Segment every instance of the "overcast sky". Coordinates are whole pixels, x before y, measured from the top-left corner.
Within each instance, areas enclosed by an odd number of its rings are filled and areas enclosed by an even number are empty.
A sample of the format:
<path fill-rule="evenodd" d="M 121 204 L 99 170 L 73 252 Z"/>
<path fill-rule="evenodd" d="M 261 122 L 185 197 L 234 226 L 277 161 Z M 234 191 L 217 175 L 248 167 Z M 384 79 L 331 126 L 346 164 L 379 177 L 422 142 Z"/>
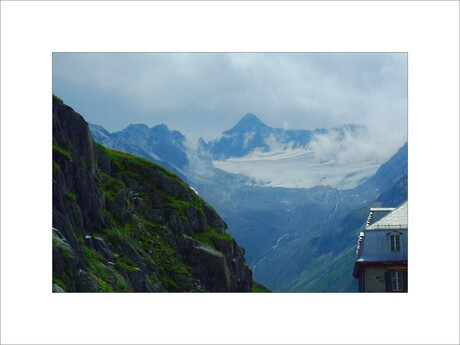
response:
<path fill-rule="evenodd" d="M 348 123 L 365 124 L 379 137 L 396 145 L 402 145 L 407 139 L 407 55 L 403 53 L 53 53 L 53 92 L 82 115 L 90 123 L 101 125 L 111 132 L 121 130 L 131 123 L 144 123 L 151 127 L 164 122 L 169 128 L 178 130 L 194 141 L 200 136 L 210 140 L 223 131 L 232 127 L 245 113 L 253 113 L 269 126 L 293 129 L 308 129 L 332 127 Z"/>

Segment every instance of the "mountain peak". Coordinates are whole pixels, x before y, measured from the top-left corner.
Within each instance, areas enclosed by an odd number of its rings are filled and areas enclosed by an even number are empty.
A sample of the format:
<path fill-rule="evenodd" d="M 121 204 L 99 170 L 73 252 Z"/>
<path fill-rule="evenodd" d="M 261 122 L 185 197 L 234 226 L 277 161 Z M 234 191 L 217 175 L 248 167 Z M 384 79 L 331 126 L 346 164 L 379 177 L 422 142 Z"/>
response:
<path fill-rule="evenodd" d="M 122 131 L 125 132 L 129 133 L 140 132 L 144 132 L 149 130 L 149 128 L 147 125 L 143 124 L 130 124 Z"/>
<path fill-rule="evenodd" d="M 239 122 L 240 123 L 262 123 L 262 121 L 255 115 L 251 113 L 247 113 Z"/>
<path fill-rule="evenodd" d="M 157 125 L 151 128 L 151 130 L 158 132 L 167 133 L 171 132 L 170 130 L 166 124 L 160 124 L 158 125 Z"/>
<path fill-rule="evenodd" d="M 233 128 L 225 132 L 244 132 L 257 130 L 259 128 L 263 127 L 267 127 L 257 116 L 251 113 L 247 113 Z"/>

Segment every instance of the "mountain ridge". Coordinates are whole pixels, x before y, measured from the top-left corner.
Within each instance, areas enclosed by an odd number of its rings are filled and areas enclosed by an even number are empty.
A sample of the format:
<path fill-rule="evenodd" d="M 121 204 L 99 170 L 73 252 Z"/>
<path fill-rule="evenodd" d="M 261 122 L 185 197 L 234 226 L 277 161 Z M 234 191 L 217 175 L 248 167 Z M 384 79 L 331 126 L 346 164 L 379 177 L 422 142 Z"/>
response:
<path fill-rule="evenodd" d="M 316 135 L 326 135 L 330 133 L 337 133 L 338 137 L 342 139 L 346 132 L 352 133 L 359 130 L 363 127 L 355 124 L 349 124 L 328 129 L 318 128 L 313 130 L 301 129 L 282 129 L 269 126 L 252 113 L 248 113 L 233 127 L 223 132 L 216 138 L 207 142 L 201 141 L 204 147 L 211 152 L 215 160 L 223 160 L 233 157 L 242 157 L 249 154 L 257 149 L 267 153 L 271 148 L 271 142 L 276 141 L 281 146 L 295 148 L 305 147 Z"/>
<path fill-rule="evenodd" d="M 157 125 L 149 128 L 146 124 L 133 124 L 129 125 L 123 130 L 112 133 L 106 131 L 103 127 L 93 124 L 89 124 L 91 134 L 96 141 L 111 148 L 134 154 L 157 163 L 174 172 L 186 180 L 186 178 L 183 173 L 183 168 L 189 163 L 187 155 L 186 139 L 184 135 L 177 131 L 171 130 L 164 124 Z"/>

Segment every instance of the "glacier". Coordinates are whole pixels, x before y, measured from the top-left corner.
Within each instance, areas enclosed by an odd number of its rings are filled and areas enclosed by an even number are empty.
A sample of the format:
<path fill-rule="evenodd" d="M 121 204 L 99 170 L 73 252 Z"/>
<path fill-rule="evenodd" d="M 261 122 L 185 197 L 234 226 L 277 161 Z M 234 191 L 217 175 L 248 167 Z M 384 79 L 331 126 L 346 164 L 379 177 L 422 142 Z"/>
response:
<path fill-rule="evenodd" d="M 375 173 L 383 162 L 358 158 L 351 161 L 342 161 L 339 156 L 335 159 L 321 160 L 314 148 L 310 147 L 293 148 L 289 147 L 266 152 L 256 150 L 243 157 L 233 157 L 223 160 L 215 160 L 211 163 L 216 168 L 232 174 L 242 174 L 251 178 L 255 185 L 271 187 L 298 188 L 311 188 L 318 185 L 331 186 L 340 189 L 350 189 L 357 186 Z"/>

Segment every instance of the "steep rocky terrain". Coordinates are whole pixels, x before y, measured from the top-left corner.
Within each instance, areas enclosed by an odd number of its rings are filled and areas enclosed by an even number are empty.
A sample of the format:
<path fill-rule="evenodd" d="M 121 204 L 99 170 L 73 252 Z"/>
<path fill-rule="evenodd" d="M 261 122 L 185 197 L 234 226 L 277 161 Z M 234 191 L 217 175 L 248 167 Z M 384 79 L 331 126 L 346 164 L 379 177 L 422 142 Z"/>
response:
<path fill-rule="evenodd" d="M 58 97 L 53 98 L 53 291 L 119 292 L 124 291 L 148 292 L 179 291 L 253 291 L 252 274 L 244 259 L 244 251 L 225 230 L 227 226 L 217 213 L 177 176 L 147 160 L 103 147 L 92 140 L 87 124 L 82 117 L 67 106 Z"/>

